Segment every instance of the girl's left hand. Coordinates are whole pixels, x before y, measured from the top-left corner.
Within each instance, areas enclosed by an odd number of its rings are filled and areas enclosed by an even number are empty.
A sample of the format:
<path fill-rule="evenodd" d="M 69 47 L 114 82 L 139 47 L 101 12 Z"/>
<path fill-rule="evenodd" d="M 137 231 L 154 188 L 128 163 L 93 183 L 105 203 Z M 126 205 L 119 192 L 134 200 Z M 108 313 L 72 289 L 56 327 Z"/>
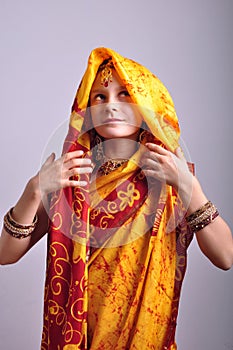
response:
<path fill-rule="evenodd" d="M 148 143 L 145 145 L 147 149 L 144 153 L 141 160 L 142 164 L 142 168 L 145 175 L 149 177 L 152 177 L 162 182 L 164 182 L 178 190 L 178 188 L 182 187 L 186 188 L 190 182 L 192 175 L 188 167 L 187 162 L 180 148 L 179 147 L 176 149 L 174 154 L 160 146 L 152 143 Z"/>

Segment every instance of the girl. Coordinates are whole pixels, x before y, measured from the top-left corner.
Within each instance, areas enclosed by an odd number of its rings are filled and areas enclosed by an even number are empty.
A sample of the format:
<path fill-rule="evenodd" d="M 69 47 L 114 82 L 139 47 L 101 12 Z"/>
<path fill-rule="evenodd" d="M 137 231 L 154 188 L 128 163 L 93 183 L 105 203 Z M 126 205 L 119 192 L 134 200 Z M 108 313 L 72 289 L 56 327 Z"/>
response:
<path fill-rule="evenodd" d="M 195 233 L 202 252 L 220 269 L 230 269 L 233 261 L 233 243 L 230 229 L 220 216 L 217 209 L 206 197 L 197 179 L 192 173 L 193 167 L 187 163 L 179 146 L 179 125 L 171 97 L 159 79 L 144 67 L 133 61 L 125 58 L 110 49 L 98 48 L 91 53 L 86 71 L 79 87 L 72 110 L 69 131 L 65 141 L 62 157 L 56 160 L 53 153 L 46 161 L 37 175 L 31 178 L 18 202 L 5 216 L 0 245 L 0 263 L 5 264 L 17 262 L 42 236 L 48 232 L 48 257 L 45 290 L 44 323 L 41 350 L 101 349 L 105 350 L 136 349 L 176 349 L 175 333 L 181 287 L 186 267 L 187 249 Z"/>

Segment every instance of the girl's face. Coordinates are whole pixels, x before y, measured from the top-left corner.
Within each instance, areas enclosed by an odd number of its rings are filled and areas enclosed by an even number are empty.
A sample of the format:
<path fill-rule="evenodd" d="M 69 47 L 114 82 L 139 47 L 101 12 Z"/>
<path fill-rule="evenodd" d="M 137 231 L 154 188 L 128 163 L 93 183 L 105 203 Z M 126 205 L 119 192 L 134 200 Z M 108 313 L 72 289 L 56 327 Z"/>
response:
<path fill-rule="evenodd" d="M 90 99 L 91 113 L 93 125 L 99 135 L 106 139 L 117 138 L 129 138 L 133 140 L 137 140 L 137 135 L 142 123 L 142 118 L 135 104 L 133 104 L 128 92 L 114 68 L 112 70 L 112 80 L 107 87 L 102 85 L 101 77 L 101 73 L 98 74 L 93 84 L 90 95 Z"/>

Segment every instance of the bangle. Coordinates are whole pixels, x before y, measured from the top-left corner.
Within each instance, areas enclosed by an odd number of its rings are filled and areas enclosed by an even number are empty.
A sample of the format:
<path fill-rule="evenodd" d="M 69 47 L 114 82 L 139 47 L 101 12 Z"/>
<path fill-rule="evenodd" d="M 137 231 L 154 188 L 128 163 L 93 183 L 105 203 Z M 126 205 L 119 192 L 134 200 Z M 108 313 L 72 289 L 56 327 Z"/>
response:
<path fill-rule="evenodd" d="M 34 230 L 38 221 L 38 218 L 36 214 L 33 221 L 31 224 L 25 224 L 23 225 L 17 222 L 12 218 L 12 214 L 13 208 L 11 208 L 4 217 L 4 229 L 12 236 L 16 238 L 21 239 L 28 237 Z"/>
<path fill-rule="evenodd" d="M 208 201 L 207 203 L 193 213 L 189 215 L 186 219 L 186 221 L 190 227 L 193 232 L 196 232 L 202 229 L 213 221 L 219 214 L 218 210 L 217 209 L 214 204 L 213 205 L 211 201 Z"/>

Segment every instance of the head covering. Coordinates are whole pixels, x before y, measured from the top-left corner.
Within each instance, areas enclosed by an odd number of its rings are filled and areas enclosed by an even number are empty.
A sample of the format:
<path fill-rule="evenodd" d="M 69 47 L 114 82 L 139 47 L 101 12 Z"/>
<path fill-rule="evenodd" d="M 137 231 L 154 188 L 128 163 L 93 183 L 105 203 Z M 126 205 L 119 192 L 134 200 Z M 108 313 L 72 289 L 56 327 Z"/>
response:
<path fill-rule="evenodd" d="M 142 108 L 144 119 L 152 134 L 164 144 L 169 150 L 174 151 L 178 146 L 180 132 L 179 127 L 178 120 L 172 99 L 168 91 L 161 81 L 145 67 L 130 59 L 123 57 L 111 49 L 105 48 L 96 48 L 90 55 L 87 68 L 82 80 L 76 96 L 71 116 L 70 123 L 75 129 L 80 129 L 82 125 L 82 121 L 80 118 L 80 111 L 83 115 L 88 104 L 90 91 L 100 65 L 107 59 L 111 59 L 116 70 L 123 83 L 127 89 L 134 103 Z"/>
<path fill-rule="evenodd" d="M 112 313 L 112 325 L 117 318 L 119 333 L 111 332 L 113 338 L 119 340 L 119 349 L 134 348 L 142 348 L 146 337 L 151 346 L 152 339 L 156 334 L 155 346 L 147 348 L 159 349 L 166 348 L 175 349 L 174 340 L 174 332 L 180 288 L 186 264 L 185 257 L 179 267 L 179 286 L 174 282 L 177 268 L 177 230 L 173 228 L 167 235 L 167 223 L 172 216 L 174 221 L 179 200 L 170 186 L 160 186 L 161 191 L 157 193 L 157 188 L 145 188 L 145 180 L 135 161 L 108 175 L 97 180 L 95 187 L 69 188 L 54 193 L 51 198 L 50 213 L 51 222 L 49 232 L 47 274 L 45 289 L 44 324 L 41 350 L 62 350 L 87 349 L 87 317 L 88 309 L 97 312 L 95 306 L 103 300 L 107 302 L 101 306 L 97 313 L 104 313 L 102 318 L 105 323 Z M 90 156 L 91 144 L 91 133 L 86 132 L 86 120 L 89 116 L 87 110 L 91 88 L 96 77 L 100 65 L 107 59 L 111 59 L 115 69 L 129 93 L 133 102 L 139 106 L 145 123 L 152 134 L 163 146 L 172 151 L 179 146 L 179 125 L 173 102 L 167 90 L 160 80 L 146 68 L 130 59 L 125 58 L 108 48 L 97 48 L 91 52 L 86 71 L 79 86 L 72 109 L 69 131 L 64 144 L 64 152 L 82 149 L 86 156 Z M 112 263 L 105 275 L 114 282 L 123 271 L 118 271 L 120 251 L 128 260 L 133 259 L 132 251 L 143 250 L 147 244 L 147 252 L 143 263 L 139 261 L 141 280 L 136 276 L 137 285 L 133 284 L 130 293 L 135 295 L 135 305 L 130 301 L 130 308 L 124 311 L 135 316 L 122 324 L 123 315 L 117 316 L 112 308 L 114 292 L 109 296 L 102 294 L 100 285 L 97 286 L 99 294 L 94 289 L 103 277 L 102 273 L 106 267 L 101 261 Z M 113 228 L 114 234 L 109 239 L 114 243 L 115 236 L 136 235 L 121 248 L 118 243 L 108 249 L 100 245 L 93 253 L 88 263 L 87 259 L 90 249 L 90 225 L 94 227 L 95 234 L 100 241 L 105 228 Z M 102 331 L 104 327 L 90 316 L 90 331 L 93 343 L 93 349 L 111 349 L 112 343 L 103 346 Z M 144 316 L 149 314 L 156 321 L 152 336 L 147 335 L 140 325 Z M 190 240 L 185 238 L 183 230 L 180 252 L 182 259 Z M 134 331 L 134 337 L 130 332 L 127 336 L 125 327 L 128 321 Z M 157 294 L 155 299 L 149 285 L 150 275 Z M 142 292 L 143 284 L 148 285 L 148 292 Z M 80 175 L 79 177 L 89 180 L 88 175 Z M 137 236 L 138 231 L 142 230 L 145 234 Z M 108 279 L 102 283 L 111 284 Z M 157 210 L 153 197 L 157 200 Z M 127 276 L 125 283 L 130 283 Z M 97 296 L 93 303 L 93 295 Z M 152 298 L 151 306 L 148 299 Z M 125 265 L 122 269 L 129 269 Z M 105 306 L 109 312 L 107 316 Z M 136 322 L 134 326 L 131 322 Z"/>

